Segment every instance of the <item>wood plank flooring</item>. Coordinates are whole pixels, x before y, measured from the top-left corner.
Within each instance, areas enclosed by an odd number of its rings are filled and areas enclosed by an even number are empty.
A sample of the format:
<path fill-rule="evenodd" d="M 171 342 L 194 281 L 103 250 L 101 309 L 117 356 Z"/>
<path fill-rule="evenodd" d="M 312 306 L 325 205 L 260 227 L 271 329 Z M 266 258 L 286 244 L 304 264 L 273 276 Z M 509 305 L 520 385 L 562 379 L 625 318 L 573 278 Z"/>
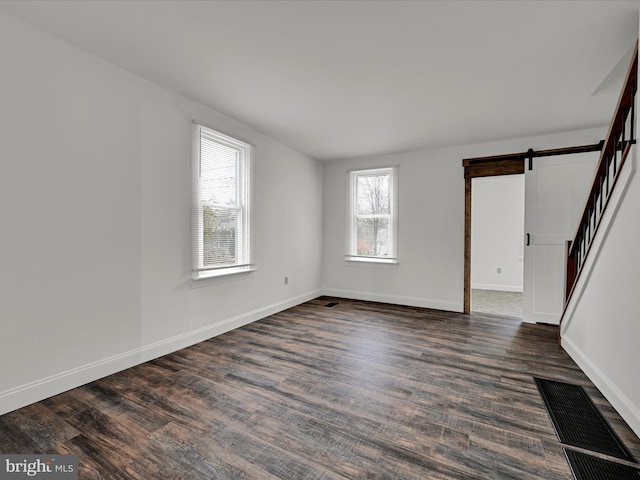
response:
<path fill-rule="evenodd" d="M 572 479 L 571 473 L 531 376 L 539 376 L 582 384 L 635 456 L 640 458 L 640 441 L 558 345 L 556 327 L 522 324 L 515 319 L 486 314 L 467 315 L 383 304 L 322 297 L 210 340 L 21 409 L 0 417 L 0 453 L 71 453 L 79 456 L 80 479 L 424 479 Z"/>

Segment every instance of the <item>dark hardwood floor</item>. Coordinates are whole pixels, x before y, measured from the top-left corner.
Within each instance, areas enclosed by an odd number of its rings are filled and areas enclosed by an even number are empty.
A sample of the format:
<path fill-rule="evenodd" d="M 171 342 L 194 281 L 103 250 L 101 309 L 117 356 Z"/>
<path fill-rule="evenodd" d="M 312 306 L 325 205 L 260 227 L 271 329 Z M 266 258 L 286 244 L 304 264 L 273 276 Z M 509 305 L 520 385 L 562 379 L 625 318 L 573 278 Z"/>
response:
<path fill-rule="evenodd" d="M 558 345 L 556 327 L 522 324 L 514 319 L 482 314 L 467 315 L 383 304 L 322 297 L 205 342 L 89 384 L 0 417 L 0 453 L 71 453 L 79 456 L 80 479 L 423 479 L 569 479 L 573 478 L 532 377 L 537 376 L 578 383 L 585 388 L 635 456 L 640 458 L 640 441 Z"/>

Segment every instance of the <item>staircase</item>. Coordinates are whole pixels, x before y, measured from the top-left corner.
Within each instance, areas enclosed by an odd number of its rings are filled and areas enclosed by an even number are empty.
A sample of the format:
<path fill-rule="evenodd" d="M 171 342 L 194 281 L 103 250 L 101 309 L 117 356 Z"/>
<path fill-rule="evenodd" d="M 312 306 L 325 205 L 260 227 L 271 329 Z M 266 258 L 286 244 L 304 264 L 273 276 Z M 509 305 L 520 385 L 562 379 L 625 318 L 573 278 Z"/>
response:
<path fill-rule="evenodd" d="M 631 147 L 635 142 L 635 99 L 637 88 L 638 50 L 638 42 L 636 41 L 635 49 L 619 99 L 606 138 L 603 142 L 600 157 L 596 167 L 593 181 L 573 240 L 567 243 L 565 309 L 561 321 L 561 326 L 566 312 L 566 307 L 571 299 L 604 214 L 617 184 L 621 170 L 629 154 Z"/>

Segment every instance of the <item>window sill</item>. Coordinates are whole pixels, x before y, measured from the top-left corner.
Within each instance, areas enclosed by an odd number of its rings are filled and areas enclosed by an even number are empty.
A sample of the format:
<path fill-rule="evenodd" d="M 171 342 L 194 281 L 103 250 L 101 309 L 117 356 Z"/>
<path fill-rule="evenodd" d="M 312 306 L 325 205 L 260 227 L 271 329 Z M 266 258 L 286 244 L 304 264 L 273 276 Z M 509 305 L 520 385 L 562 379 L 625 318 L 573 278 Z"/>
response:
<path fill-rule="evenodd" d="M 240 268 L 232 268 L 215 271 L 194 272 L 191 281 L 191 287 L 196 288 L 219 284 L 242 279 L 253 276 L 253 272 L 258 270 L 255 268 L 238 267 Z"/>
<path fill-rule="evenodd" d="M 391 259 L 371 257 L 354 257 L 346 256 L 345 259 L 346 262 L 356 264 L 362 263 L 367 264 L 394 265 L 398 264 L 398 259 Z"/>

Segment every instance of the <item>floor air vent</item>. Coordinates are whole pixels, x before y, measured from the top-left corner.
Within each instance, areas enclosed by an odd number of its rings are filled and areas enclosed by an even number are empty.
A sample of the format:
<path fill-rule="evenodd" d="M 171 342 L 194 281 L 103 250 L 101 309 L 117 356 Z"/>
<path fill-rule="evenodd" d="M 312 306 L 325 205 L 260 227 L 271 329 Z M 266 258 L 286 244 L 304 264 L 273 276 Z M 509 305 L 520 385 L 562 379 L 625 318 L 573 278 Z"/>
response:
<path fill-rule="evenodd" d="M 569 464 L 576 480 L 640 480 L 640 470 L 626 465 L 606 460 L 572 450 L 564 449 Z"/>
<path fill-rule="evenodd" d="M 634 458 L 581 386 L 577 385 L 534 377 L 537 387 L 545 404 L 558 437 L 561 443 L 629 461 L 635 462 Z"/>

